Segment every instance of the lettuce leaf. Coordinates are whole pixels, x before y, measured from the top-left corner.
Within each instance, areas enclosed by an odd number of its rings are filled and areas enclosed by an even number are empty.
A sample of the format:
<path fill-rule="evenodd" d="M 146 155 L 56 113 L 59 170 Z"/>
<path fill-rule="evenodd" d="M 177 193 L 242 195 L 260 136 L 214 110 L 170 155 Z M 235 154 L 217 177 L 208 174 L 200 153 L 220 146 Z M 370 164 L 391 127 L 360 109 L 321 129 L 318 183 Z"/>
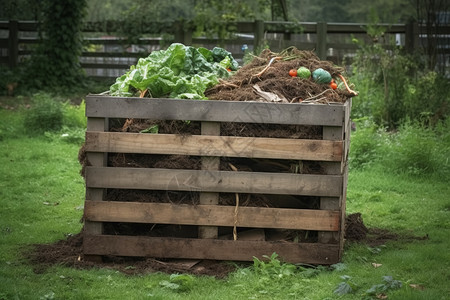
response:
<path fill-rule="evenodd" d="M 225 78 L 230 76 L 227 67 L 233 70 L 238 68 L 238 64 L 231 55 L 231 53 L 222 48 L 216 47 L 211 51 L 203 47 L 199 48 L 188 46 L 178 43 L 174 43 L 167 48 L 167 50 L 154 51 L 148 57 L 139 59 L 135 66 L 131 66 L 129 71 L 117 78 L 115 83 L 110 88 L 110 95 L 115 96 L 135 96 L 141 91 L 148 90 L 149 97 L 160 98 L 166 97 L 186 99 L 206 99 L 203 92 L 208 88 L 217 84 L 220 78 Z"/>

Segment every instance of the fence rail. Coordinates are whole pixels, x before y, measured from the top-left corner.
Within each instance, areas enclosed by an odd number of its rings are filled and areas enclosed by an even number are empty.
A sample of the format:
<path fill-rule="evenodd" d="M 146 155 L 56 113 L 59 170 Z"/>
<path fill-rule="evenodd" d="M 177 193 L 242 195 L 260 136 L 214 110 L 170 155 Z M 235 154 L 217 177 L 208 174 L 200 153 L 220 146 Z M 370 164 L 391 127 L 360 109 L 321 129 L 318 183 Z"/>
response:
<path fill-rule="evenodd" d="M 231 52 L 237 60 L 242 60 L 244 55 L 242 47 L 245 43 L 250 51 L 267 46 L 273 51 L 279 51 L 290 46 L 295 46 L 302 50 L 314 50 L 320 58 L 330 60 L 338 64 L 344 64 L 347 59 L 351 59 L 358 47 L 352 40 L 356 38 L 366 41 L 370 41 L 370 37 L 366 33 L 368 24 L 358 23 L 273 22 L 259 21 L 252 22 L 239 22 L 232 24 L 235 33 L 232 38 L 221 40 L 217 38 L 193 37 L 193 28 L 187 23 L 159 23 L 157 28 L 164 28 L 156 32 L 146 32 L 153 37 L 140 38 L 137 44 L 128 44 L 127 39 L 120 37 L 120 22 L 86 23 L 83 30 L 85 47 L 80 58 L 81 65 L 90 76 L 111 77 L 116 77 L 123 73 L 141 57 L 146 57 L 150 52 L 161 49 L 173 42 L 179 42 L 189 45 L 202 46 L 210 48 L 219 45 Z M 38 33 L 38 23 L 31 21 L 0 21 L 0 64 L 14 68 L 33 53 L 36 46 L 40 40 Z M 392 45 L 393 39 L 398 46 L 404 46 L 407 51 L 411 52 L 422 46 L 420 40 L 426 33 L 426 28 L 416 23 L 408 24 L 382 24 L 376 25 L 384 28 L 385 33 L 382 40 L 377 41 L 387 46 Z M 450 64 L 450 25 L 439 27 L 435 34 L 442 37 L 437 49 L 443 57 L 439 63 Z M 149 23 L 148 28 L 155 28 L 154 23 Z"/>

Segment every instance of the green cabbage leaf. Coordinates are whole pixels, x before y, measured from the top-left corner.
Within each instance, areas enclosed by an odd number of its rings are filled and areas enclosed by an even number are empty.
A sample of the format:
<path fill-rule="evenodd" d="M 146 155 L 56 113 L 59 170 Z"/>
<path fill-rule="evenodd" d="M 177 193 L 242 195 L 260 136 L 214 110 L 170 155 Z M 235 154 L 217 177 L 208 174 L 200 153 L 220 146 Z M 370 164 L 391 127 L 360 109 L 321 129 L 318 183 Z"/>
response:
<path fill-rule="evenodd" d="M 115 83 L 110 86 L 110 95 L 115 96 L 127 97 L 139 95 L 140 92 L 147 90 L 146 95 L 153 98 L 205 99 L 204 93 L 206 89 L 215 85 L 219 82 L 219 78 L 226 78 L 230 76 L 228 69 L 235 71 L 239 66 L 230 53 L 224 49 L 216 47 L 211 51 L 205 48 L 196 48 L 178 43 L 174 43 L 165 50 L 154 51 L 148 57 L 139 59 L 136 65 L 131 67 L 125 74 L 117 78 Z"/>

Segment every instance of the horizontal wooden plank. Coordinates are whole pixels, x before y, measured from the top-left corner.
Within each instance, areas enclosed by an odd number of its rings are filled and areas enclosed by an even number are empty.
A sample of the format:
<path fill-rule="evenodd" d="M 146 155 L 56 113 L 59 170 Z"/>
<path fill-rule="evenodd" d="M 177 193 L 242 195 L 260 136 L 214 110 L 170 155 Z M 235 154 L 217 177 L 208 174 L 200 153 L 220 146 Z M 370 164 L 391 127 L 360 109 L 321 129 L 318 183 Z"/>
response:
<path fill-rule="evenodd" d="M 86 186 L 90 188 L 142 189 L 157 190 L 166 190 L 212 192 L 237 193 L 278 194 L 321 196 L 338 197 L 342 192 L 342 175 L 318 175 L 279 173 L 245 172 L 201 170 L 130 168 L 96 167 L 89 166 L 86 169 Z"/>
<path fill-rule="evenodd" d="M 131 133 L 105 132 L 86 132 L 86 142 L 85 147 L 86 151 L 99 152 L 131 153 L 154 154 L 165 154 L 234 157 L 285 159 L 327 161 L 341 161 L 342 157 L 343 141 L 291 139 L 245 137 L 218 136 L 198 135 L 186 136 L 170 134 L 153 134 Z"/>
<path fill-rule="evenodd" d="M 321 264 L 336 264 L 339 260 L 339 245 L 312 243 L 285 243 L 277 242 L 228 240 L 208 239 L 190 239 L 151 237 L 128 236 L 94 235 L 85 235 L 83 242 L 83 251 L 85 255 L 105 255 L 135 257 L 173 258 L 196 259 L 226 260 L 237 261 L 253 261 L 253 256 L 263 260 L 263 255 L 270 255 L 274 252 L 278 254 L 283 261 L 294 263 Z"/>
<path fill-rule="evenodd" d="M 82 63 L 80 64 L 82 68 L 93 69 L 120 69 L 127 70 L 130 68 L 131 64 L 121 64 L 103 63 Z"/>
<path fill-rule="evenodd" d="M 137 61 L 138 58 L 147 57 L 148 53 L 139 52 L 133 53 L 135 52 L 92 52 L 84 51 L 86 52 L 82 52 L 82 57 L 91 57 L 112 58 L 133 58 Z"/>
<path fill-rule="evenodd" d="M 115 97 L 95 95 L 87 95 L 86 100 L 86 117 L 126 118 L 138 118 L 162 120 L 181 120 L 227 122 L 286 124 L 343 126 L 344 108 L 342 104 L 331 105 L 321 104 L 306 104 L 300 103 L 292 104 L 228 101 L 205 101 L 181 99 L 137 98 Z"/>
<path fill-rule="evenodd" d="M 108 222 L 146 223 L 188 225 L 223 226 L 251 227 L 252 228 L 271 228 L 300 230 L 339 231 L 339 211 L 325 210 L 297 209 L 254 207 L 239 207 L 236 224 L 235 222 L 235 206 L 203 205 L 197 205 L 158 203 L 95 201 L 86 200 L 84 210 L 84 218 L 89 221 Z"/>

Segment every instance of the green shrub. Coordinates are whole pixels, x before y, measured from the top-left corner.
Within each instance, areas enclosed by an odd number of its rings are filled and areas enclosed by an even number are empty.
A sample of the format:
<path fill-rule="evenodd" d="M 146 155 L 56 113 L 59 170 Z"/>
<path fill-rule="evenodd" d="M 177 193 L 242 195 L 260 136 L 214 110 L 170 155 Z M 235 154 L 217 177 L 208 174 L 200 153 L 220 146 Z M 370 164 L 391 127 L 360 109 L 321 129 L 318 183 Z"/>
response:
<path fill-rule="evenodd" d="M 432 126 L 449 116 L 450 80 L 442 75 L 430 70 L 424 70 L 422 59 L 419 55 L 412 55 L 407 53 L 400 47 L 395 46 L 394 41 L 390 41 L 391 50 L 386 49 L 382 44 L 375 42 L 371 44 L 366 44 L 354 38 L 359 47 L 352 65 L 350 81 L 354 83 L 359 93 L 352 106 L 352 118 L 358 118 L 370 116 L 377 125 L 394 129 L 398 127 L 407 120 L 421 120 L 426 119 Z"/>
<path fill-rule="evenodd" d="M 405 122 L 391 138 L 391 142 L 389 146 L 389 150 L 384 157 L 384 161 L 383 165 L 388 169 L 397 173 L 404 173 L 412 175 L 431 175 L 448 177 L 450 174 L 450 167 L 448 159 L 450 155 L 450 151 L 449 134 L 441 132 L 425 126 L 417 122 Z M 450 123 L 448 120 L 440 128 L 450 129 Z"/>
<path fill-rule="evenodd" d="M 63 112 L 64 118 L 63 122 L 65 127 L 72 128 L 80 128 L 85 129 L 87 125 L 87 119 L 85 116 L 85 104 L 84 100 L 79 104 L 81 105 L 74 105 L 69 102 L 64 102 L 63 105 Z"/>
<path fill-rule="evenodd" d="M 38 93 L 33 96 L 32 101 L 31 107 L 25 112 L 24 119 L 24 127 L 27 133 L 32 134 L 42 134 L 46 132 L 52 132 L 61 130 L 63 123 L 64 118 L 63 105 L 60 101 L 54 100 L 49 94 L 43 93 Z"/>
<path fill-rule="evenodd" d="M 352 133 L 351 138 L 349 160 L 349 168 L 362 168 L 373 163 L 378 160 L 379 156 L 380 147 L 382 142 L 382 133 L 372 121 L 362 118 L 364 119 L 354 120 L 356 124 L 357 130 Z"/>

